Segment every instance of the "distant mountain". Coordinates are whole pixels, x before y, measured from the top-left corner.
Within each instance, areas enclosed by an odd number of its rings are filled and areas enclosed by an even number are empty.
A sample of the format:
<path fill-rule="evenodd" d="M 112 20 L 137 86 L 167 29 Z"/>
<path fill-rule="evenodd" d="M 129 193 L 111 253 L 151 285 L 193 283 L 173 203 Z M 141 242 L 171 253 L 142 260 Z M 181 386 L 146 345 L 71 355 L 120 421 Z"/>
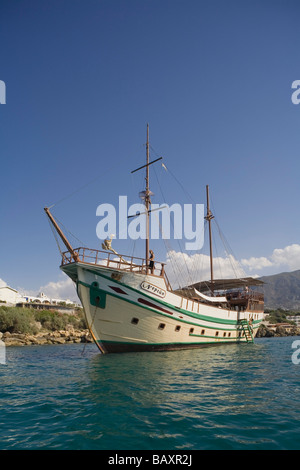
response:
<path fill-rule="evenodd" d="M 270 308 L 280 308 L 300 311 L 300 270 L 290 272 L 286 272 L 269 276 L 265 276 L 260 278 L 264 283 L 265 307 Z"/>

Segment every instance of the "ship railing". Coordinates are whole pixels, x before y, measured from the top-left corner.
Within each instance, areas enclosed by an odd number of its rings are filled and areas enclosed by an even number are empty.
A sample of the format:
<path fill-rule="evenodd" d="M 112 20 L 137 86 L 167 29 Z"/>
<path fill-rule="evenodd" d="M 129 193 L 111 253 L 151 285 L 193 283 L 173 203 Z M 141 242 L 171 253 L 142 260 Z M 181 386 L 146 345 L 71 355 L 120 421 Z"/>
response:
<path fill-rule="evenodd" d="M 164 277 L 168 288 L 172 288 L 171 287 L 165 272 L 165 264 L 154 260 L 154 267 L 152 271 L 148 266 L 145 259 L 137 257 L 125 255 L 115 254 L 110 252 L 82 247 L 80 247 L 75 249 L 73 253 L 67 251 L 62 253 L 62 261 L 61 265 L 64 266 L 78 261 L 81 262 L 93 265 L 99 265 L 124 271 L 147 274 L 153 274 L 160 277 Z"/>

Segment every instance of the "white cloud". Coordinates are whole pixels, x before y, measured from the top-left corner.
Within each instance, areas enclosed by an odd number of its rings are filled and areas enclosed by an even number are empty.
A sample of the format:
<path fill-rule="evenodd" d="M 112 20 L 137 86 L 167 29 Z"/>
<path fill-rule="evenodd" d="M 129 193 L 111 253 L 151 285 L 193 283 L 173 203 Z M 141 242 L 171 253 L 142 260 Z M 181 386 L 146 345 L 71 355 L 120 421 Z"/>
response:
<path fill-rule="evenodd" d="M 167 274 L 172 286 L 182 286 L 194 283 L 202 280 L 206 280 L 210 279 L 210 257 L 207 255 L 197 253 L 192 255 L 174 251 L 169 251 L 167 254 Z M 231 255 L 226 258 L 218 257 L 214 257 L 214 278 L 225 278 L 244 277 L 245 275 L 237 260 Z"/>
<path fill-rule="evenodd" d="M 250 271 L 254 269 L 256 270 L 260 270 L 264 268 L 269 267 L 273 265 L 271 261 L 268 258 L 264 257 L 254 258 L 256 257 L 252 257 L 248 259 L 242 259 L 241 262 L 242 265 L 247 267 Z"/>
<path fill-rule="evenodd" d="M 262 271 L 268 268 L 268 273 L 272 267 L 275 274 L 284 270 L 291 271 L 300 269 L 300 244 L 293 244 L 281 249 L 274 249 L 270 256 L 244 258 L 239 261 L 232 256 L 226 258 L 218 257 L 214 258 L 214 278 L 228 278 L 243 277 L 249 275 L 256 277 L 266 274 L 263 272 L 258 275 L 256 271 Z M 167 274 L 171 283 L 174 287 L 187 285 L 198 281 L 210 279 L 210 260 L 208 255 L 200 254 L 195 254 L 191 255 L 174 251 L 169 251 L 167 255 Z M 243 272 L 245 268 L 247 273 Z"/>
<path fill-rule="evenodd" d="M 17 288 L 17 289 L 22 295 L 26 295 L 36 297 L 42 292 L 51 299 L 70 300 L 79 303 L 79 299 L 77 295 L 75 284 L 69 277 L 62 273 L 62 278 L 57 281 L 51 281 L 45 285 L 41 286 L 37 291 L 33 290 L 25 289 L 21 287 Z"/>
<path fill-rule="evenodd" d="M 65 278 L 56 282 L 52 281 L 45 285 L 40 287 L 39 292 L 43 292 L 45 294 L 50 298 L 54 299 L 71 300 L 78 302 L 78 298 L 74 282 L 67 276 Z"/>
<path fill-rule="evenodd" d="M 277 269 L 287 269 L 292 271 L 295 270 L 300 269 L 300 244 L 293 244 L 281 249 L 274 249 L 271 255 L 267 259 L 266 257 L 243 259 L 241 260 L 241 264 L 249 269 L 250 271 L 255 270 L 260 270 L 267 267 L 273 267 Z"/>
<path fill-rule="evenodd" d="M 281 249 L 275 249 L 272 254 L 271 258 L 273 263 L 276 265 L 285 265 L 292 270 L 295 270 L 300 269 L 300 245 L 298 244 L 293 244 Z"/>

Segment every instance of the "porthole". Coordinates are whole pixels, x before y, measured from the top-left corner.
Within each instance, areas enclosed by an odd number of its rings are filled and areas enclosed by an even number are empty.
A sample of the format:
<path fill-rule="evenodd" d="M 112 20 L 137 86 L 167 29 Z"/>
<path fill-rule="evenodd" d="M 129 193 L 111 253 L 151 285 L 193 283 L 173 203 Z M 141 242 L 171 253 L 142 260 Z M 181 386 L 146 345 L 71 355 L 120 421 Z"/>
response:
<path fill-rule="evenodd" d="M 219 336 L 219 332 L 217 331 L 216 330 L 215 336 Z"/>
<path fill-rule="evenodd" d="M 163 330 L 164 329 L 166 325 L 164 323 L 160 323 L 158 327 L 158 329 Z"/>
<path fill-rule="evenodd" d="M 226 337 L 226 332 L 224 332 L 223 335 L 223 337 Z"/>
<path fill-rule="evenodd" d="M 175 331 L 178 332 L 179 332 L 181 328 L 182 327 L 178 325 L 175 327 Z"/>
<path fill-rule="evenodd" d="M 205 330 L 204 329 L 201 331 L 201 335 L 204 335 L 205 334 Z"/>
<path fill-rule="evenodd" d="M 137 325 L 139 321 L 139 319 L 135 317 L 133 319 L 132 317 L 131 323 L 135 325 Z"/>
<path fill-rule="evenodd" d="M 194 333 L 194 328 L 190 328 L 189 333 L 192 334 Z"/>

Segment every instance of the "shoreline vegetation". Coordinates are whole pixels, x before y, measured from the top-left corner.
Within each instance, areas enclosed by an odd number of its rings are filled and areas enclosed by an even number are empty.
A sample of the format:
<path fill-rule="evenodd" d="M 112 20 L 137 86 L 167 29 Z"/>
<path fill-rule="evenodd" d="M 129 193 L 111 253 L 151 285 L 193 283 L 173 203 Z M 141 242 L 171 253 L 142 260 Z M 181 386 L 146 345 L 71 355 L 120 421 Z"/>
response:
<path fill-rule="evenodd" d="M 74 314 L 64 313 L 51 310 L 36 310 L 28 308 L 0 306 L 0 340 L 4 342 L 5 346 L 19 346 L 53 344 L 89 343 L 94 342 L 87 327 L 83 311 L 81 308 L 76 309 Z M 280 309 L 276 310 L 265 311 L 268 315 L 265 320 L 260 326 L 256 338 L 267 337 L 300 336 L 300 330 L 295 323 L 287 320 L 285 315 L 295 315 L 299 312 L 290 312 Z"/>
<path fill-rule="evenodd" d="M 82 309 L 78 308 L 74 314 L 64 313 L 51 310 L 36 310 L 29 308 L 0 306 L 0 340 L 7 346 L 15 346 L 38 345 L 50 344 L 83 343 L 94 342 L 87 327 Z"/>

